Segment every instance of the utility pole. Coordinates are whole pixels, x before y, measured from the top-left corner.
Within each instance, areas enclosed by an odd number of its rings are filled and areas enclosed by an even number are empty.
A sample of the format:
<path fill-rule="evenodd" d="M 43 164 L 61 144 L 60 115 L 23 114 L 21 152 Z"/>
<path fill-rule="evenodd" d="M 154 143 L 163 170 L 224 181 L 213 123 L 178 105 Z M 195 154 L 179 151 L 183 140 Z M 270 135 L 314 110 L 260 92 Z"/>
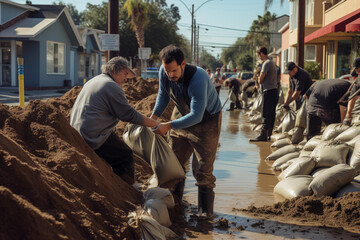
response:
<path fill-rule="evenodd" d="M 119 34 L 119 1 L 117 0 L 109 0 L 108 13 L 108 33 L 111 34 Z M 109 60 L 114 57 L 119 55 L 119 51 L 108 51 L 108 56 Z"/>
<path fill-rule="evenodd" d="M 303 68 L 304 66 L 304 47 L 305 27 L 305 0 L 299 0 L 298 15 L 298 39 L 297 44 L 298 42 L 297 49 L 297 62 L 299 67 Z"/>
<path fill-rule="evenodd" d="M 199 65 L 199 51 L 200 53 L 199 44 L 199 34 L 200 36 L 199 29 L 199 24 L 197 27 L 197 44 L 196 59 L 196 64 Z"/>
<path fill-rule="evenodd" d="M 191 61 L 193 61 L 194 57 L 193 59 L 194 49 L 194 4 L 192 4 L 191 19 Z"/>

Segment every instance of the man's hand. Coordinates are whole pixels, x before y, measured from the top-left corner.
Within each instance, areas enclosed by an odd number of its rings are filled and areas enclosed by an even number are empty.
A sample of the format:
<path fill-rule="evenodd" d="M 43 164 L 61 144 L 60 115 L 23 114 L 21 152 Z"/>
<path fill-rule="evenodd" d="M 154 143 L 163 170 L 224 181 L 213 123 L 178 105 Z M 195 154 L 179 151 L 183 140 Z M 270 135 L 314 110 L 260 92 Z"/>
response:
<path fill-rule="evenodd" d="M 352 125 L 351 124 L 351 118 L 344 118 L 343 122 L 341 123 L 348 126 Z"/>
<path fill-rule="evenodd" d="M 160 134 L 163 135 L 167 133 L 171 128 L 171 126 L 170 122 L 166 122 L 168 123 L 160 123 L 154 130 L 153 128 L 153 132 L 156 134 Z"/>

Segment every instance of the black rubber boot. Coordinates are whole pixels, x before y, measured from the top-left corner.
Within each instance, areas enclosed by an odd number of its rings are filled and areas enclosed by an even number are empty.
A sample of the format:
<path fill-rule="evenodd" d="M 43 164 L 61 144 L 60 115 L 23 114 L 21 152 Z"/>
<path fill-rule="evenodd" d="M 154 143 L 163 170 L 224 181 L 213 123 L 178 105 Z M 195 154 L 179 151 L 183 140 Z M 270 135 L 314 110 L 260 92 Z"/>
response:
<path fill-rule="evenodd" d="M 237 109 L 242 109 L 241 103 L 240 100 L 238 100 L 235 102 L 236 108 Z"/>
<path fill-rule="evenodd" d="M 235 103 L 230 103 L 230 108 L 225 111 L 233 111 L 235 106 Z"/>
<path fill-rule="evenodd" d="M 206 213 L 206 215 L 208 218 L 212 218 L 213 216 L 214 201 L 215 195 L 213 188 L 201 187 L 199 185 L 198 190 L 198 213 L 200 217 L 203 214 L 201 213 Z"/>
<path fill-rule="evenodd" d="M 263 128 L 262 128 L 260 134 L 260 135 L 253 139 L 250 139 L 249 142 L 257 142 L 264 141 L 264 142 L 268 141 L 268 130 Z"/>
<path fill-rule="evenodd" d="M 269 142 L 271 139 L 271 134 L 272 136 L 273 129 L 268 129 L 267 132 L 267 136 Z"/>
<path fill-rule="evenodd" d="M 174 197 L 178 198 L 179 202 L 181 202 L 183 196 L 185 184 L 185 180 L 186 179 L 182 180 L 178 183 L 175 186 L 173 193 Z"/>

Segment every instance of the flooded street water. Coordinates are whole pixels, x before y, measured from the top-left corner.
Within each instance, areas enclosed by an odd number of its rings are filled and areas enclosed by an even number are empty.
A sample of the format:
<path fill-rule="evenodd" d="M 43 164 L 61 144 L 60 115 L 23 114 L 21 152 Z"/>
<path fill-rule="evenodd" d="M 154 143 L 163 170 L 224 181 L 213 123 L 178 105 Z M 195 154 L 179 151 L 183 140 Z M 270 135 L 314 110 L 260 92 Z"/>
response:
<path fill-rule="evenodd" d="M 246 118 L 244 110 L 226 111 L 229 104 L 228 102 L 223 109 L 220 142 L 214 167 L 214 174 L 217 179 L 216 183 L 214 211 L 215 215 L 213 224 L 204 225 L 199 221 L 193 221 L 197 208 L 197 189 L 191 170 L 187 172 L 186 184 L 184 198 L 189 204 L 186 214 L 188 221 L 193 224 L 193 228 L 186 230 L 183 238 L 208 239 L 360 239 L 359 235 L 340 229 L 327 228 L 323 227 L 301 226 L 287 222 L 288 223 L 282 223 L 269 220 L 257 219 L 253 217 L 248 217 L 238 209 L 246 208 L 251 205 L 259 206 L 270 205 L 279 200 L 274 196 L 273 191 L 274 186 L 278 183 L 278 179 L 264 160 L 271 153 L 270 146 L 270 142 L 256 143 L 249 143 L 249 139 L 256 136 L 257 132 L 252 131 L 251 127 Z M 220 95 L 221 103 L 225 102 L 227 95 L 227 89 L 222 89 Z M 228 223 L 229 227 L 218 226 L 220 218 L 226 219 Z"/>

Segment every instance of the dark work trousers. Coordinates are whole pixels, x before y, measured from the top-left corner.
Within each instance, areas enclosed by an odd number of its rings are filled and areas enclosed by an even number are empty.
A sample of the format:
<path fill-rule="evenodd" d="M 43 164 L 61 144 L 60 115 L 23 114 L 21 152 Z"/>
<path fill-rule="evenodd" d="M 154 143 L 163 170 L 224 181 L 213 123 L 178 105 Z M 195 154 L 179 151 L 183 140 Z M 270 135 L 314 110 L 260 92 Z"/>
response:
<path fill-rule="evenodd" d="M 101 147 L 95 150 L 98 156 L 100 157 L 110 164 L 114 173 L 118 175 L 125 181 L 129 184 L 134 184 L 134 163 L 132 150 L 125 144 L 115 132 L 112 132 L 111 134 L 105 142 Z"/>
<path fill-rule="evenodd" d="M 215 87 L 216 91 L 218 94 L 218 96 L 221 88 L 221 86 L 217 86 L 219 87 Z"/>
<path fill-rule="evenodd" d="M 307 138 L 309 139 L 316 135 L 320 135 L 321 131 L 322 122 L 324 122 L 326 126 L 331 124 L 334 123 L 340 123 L 341 121 L 340 109 L 328 110 L 318 108 L 313 112 L 308 113 L 307 124 L 308 129 L 308 133 Z"/>
<path fill-rule="evenodd" d="M 263 121 L 263 128 L 267 130 L 272 130 L 274 127 L 276 111 L 276 106 L 278 102 L 279 97 L 278 90 L 276 89 L 273 89 L 263 92 L 264 97 L 264 101 L 262 113 Z"/>
<path fill-rule="evenodd" d="M 194 177 L 196 180 L 196 185 L 201 187 L 214 188 L 216 179 L 213 173 L 213 167 L 216 155 L 221 126 L 221 112 L 220 112 L 210 119 L 185 129 L 170 130 L 170 139 L 169 141 L 170 145 L 177 157 L 184 170 L 186 171 L 186 167 L 189 162 L 191 156 L 194 152 L 194 157 L 192 163 L 192 168 Z"/>

